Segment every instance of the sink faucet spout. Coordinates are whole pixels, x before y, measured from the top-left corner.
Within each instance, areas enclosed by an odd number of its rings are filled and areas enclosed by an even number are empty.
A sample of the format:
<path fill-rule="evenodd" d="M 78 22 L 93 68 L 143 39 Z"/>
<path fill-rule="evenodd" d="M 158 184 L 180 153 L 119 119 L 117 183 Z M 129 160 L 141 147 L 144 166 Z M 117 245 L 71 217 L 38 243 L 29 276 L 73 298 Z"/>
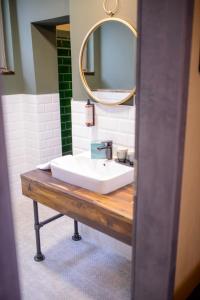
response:
<path fill-rule="evenodd" d="M 106 159 L 111 160 L 112 160 L 113 156 L 113 151 L 112 146 L 113 148 L 113 143 L 110 139 L 109 141 L 105 141 L 101 142 L 102 146 L 97 147 L 98 152 L 99 151 L 104 150 L 106 150 Z"/>

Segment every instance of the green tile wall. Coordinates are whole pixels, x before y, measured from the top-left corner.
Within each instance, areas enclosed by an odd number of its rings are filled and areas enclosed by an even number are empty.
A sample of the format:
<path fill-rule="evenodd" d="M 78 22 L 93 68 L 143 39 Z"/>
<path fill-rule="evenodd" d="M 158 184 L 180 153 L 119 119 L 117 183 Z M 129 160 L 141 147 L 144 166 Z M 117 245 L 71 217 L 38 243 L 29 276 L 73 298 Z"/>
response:
<path fill-rule="evenodd" d="M 71 56 L 71 51 L 70 36 L 69 32 L 57 30 L 57 49 L 58 63 L 59 85 L 60 103 L 61 121 L 61 125 L 62 147 L 62 151 L 63 155 L 70 154 L 72 153 L 72 144 L 71 113 L 71 109 L 72 87 L 72 79 Z"/>

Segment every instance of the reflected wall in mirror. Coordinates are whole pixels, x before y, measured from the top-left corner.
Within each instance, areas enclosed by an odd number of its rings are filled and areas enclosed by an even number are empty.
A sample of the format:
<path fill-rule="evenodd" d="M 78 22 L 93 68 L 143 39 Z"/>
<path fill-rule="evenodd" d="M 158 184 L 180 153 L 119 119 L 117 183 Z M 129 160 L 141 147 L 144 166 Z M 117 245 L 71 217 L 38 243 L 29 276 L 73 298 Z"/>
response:
<path fill-rule="evenodd" d="M 81 48 L 79 65 L 81 78 L 88 94 L 96 101 L 109 105 L 120 104 L 132 98 L 136 90 L 136 60 L 137 38 L 137 32 L 130 24 L 123 20 L 116 18 L 106 19 L 96 24 L 88 33 Z"/>

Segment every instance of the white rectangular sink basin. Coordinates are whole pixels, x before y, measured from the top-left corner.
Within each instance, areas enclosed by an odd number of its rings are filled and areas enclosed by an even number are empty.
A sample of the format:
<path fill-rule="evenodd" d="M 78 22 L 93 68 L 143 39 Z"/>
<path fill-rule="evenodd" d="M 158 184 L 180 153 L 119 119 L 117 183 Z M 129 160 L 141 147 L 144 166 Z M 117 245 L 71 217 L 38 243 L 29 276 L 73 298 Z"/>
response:
<path fill-rule="evenodd" d="M 69 155 L 61 157 L 56 159 L 51 162 L 51 166 L 52 176 L 65 182 L 74 185 L 96 192 L 102 194 L 107 194 L 133 182 L 134 178 L 134 168 L 120 164 L 114 161 L 102 160 L 95 160 L 91 159 L 88 153 L 84 153 L 75 156 Z"/>

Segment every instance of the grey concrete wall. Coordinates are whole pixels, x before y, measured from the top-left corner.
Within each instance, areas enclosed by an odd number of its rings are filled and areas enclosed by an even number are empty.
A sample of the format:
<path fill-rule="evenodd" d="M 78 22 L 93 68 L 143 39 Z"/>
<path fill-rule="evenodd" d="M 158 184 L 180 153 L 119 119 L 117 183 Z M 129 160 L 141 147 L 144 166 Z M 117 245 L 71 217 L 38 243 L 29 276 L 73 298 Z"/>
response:
<path fill-rule="evenodd" d="M 4 76 L 3 78 L 4 94 L 27 93 L 33 94 L 38 93 L 46 93 L 51 92 L 51 80 L 49 83 L 39 84 L 36 80 L 34 57 L 33 51 L 33 47 L 38 47 L 40 41 L 42 36 L 38 35 L 38 43 L 35 41 L 33 45 L 32 40 L 32 27 L 31 23 L 54 18 L 60 17 L 65 15 L 69 15 L 69 0 L 61 0 L 57 1 L 51 0 L 10 0 L 11 6 L 11 10 L 13 11 L 12 22 L 12 29 L 14 53 L 14 70 L 17 75 Z M 51 63 L 51 54 L 49 58 L 49 63 Z M 21 58 L 21 69 L 20 66 L 20 56 Z M 46 77 L 42 80 L 49 80 Z M 56 87 L 53 91 L 57 92 Z M 18 37 L 17 30 L 19 33 L 19 40 Z M 37 68 L 37 75 L 38 73 L 38 66 Z M 36 40 L 37 36 L 35 36 Z"/>
<path fill-rule="evenodd" d="M 69 4 L 67 0 L 59 0 L 59 2 L 52 0 L 17 0 L 17 13 L 19 29 L 19 33 L 21 49 L 21 54 L 23 58 L 22 65 L 22 69 L 24 77 L 24 93 L 49 93 L 48 86 L 50 89 L 50 84 L 44 87 L 48 87 L 43 90 L 40 85 L 38 86 L 36 85 L 35 72 L 34 60 L 33 51 L 33 46 L 35 47 L 39 46 L 39 42 L 42 40 L 39 37 L 38 43 L 32 44 L 32 38 L 31 23 L 58 17 L 69 14 Z M 51 63 L 51 54 L 49 58 L 49 63 Z M 48 80 L 48 78 L 43 78 L 43 80 Z M 45 54 L 48 55 L 48 52 Z"/>
<path fill-rule="evenodd" d="M 31 23 L 54 18 L 70 14 L 71 20 L 72 59 L 73 81 L 73 94 L 75 99 L 86 99 L 87 95 L 83 87 L 79 74 L 78 61 L 81 44 L 88 30 L 98 21 L 106 17 L 105 13 L 102 7 L 102 2 L 98 0 L 70 0 L 70 12 L 69 9 L 69 0 L 59 0 L 59 3 L 53 0 L 10 0 L 11 6 L 11 15 L 14 61 L 14 67 L 15 75 L 5 76 L 2 78 L 4 89 L 4 94 L 28 93 L 32 94 L 39 93 L 57 92 L 57 82 L 54 82 L 55 78 L 44 76 L 40 76 L 43 72 L 42 67 L 35 59 L 36 55 L 39 51 L 40 43 L 42 39 L 42 35 L 37 35 L 35 30 L 32 31 L 32 27 Z M 116 16 L 129 21 L 132 25 L 136 26 L 136 17 L 137 13 L 136 0 L 123 0 L 123 3 L 120 3 L 120 8 Z M 50 52 L 46 52 L 46 55 L 50 54 L 48 61 L 53 61 L 52 68 L 56 61 L 51 59 L 54 50 L 51 48 Z M 51 47 L 48 42 L 43 40 L 42 44 Z M 33 33 L 34 41 L 32 41 L 32 35 Z"/>
<path fill-rule="evenodd" d="M 56 36 L 56 28 L 51 26 L 52 27 L 46 27 L 39 25 L 32 25 L 32 43 L 33 53 L 34 69 L 36 89 L 36 94 L 47 93 L 53 93 L 58 92 L 58 66 L 57 59 Z"/>

